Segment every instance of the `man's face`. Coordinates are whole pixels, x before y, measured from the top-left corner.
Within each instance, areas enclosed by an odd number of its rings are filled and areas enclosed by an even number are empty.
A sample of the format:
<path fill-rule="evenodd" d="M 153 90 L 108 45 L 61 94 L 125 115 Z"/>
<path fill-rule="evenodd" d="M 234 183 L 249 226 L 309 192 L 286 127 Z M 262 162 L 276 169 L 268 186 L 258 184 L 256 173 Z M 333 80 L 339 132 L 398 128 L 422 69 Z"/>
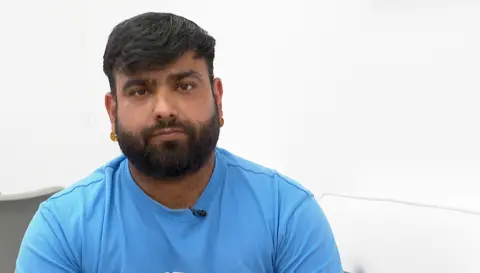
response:
<path fill-rule="evenodd" d="M 220 79 L 216 79 L 213 84 L 213 93 L 206 63 L 203 59 L 195 59 L 194 54 L 189 52 L 184 55 L 176 62 L 161 70 L 149 71 L 135 75 L 115 74 L 117 99 L 110 95 L 106 94 L 106 104 L 112 124 L 112 128 L 118 138 L 119 145 L 122 151 L 131 163 L 142 173 L 153 178 L 161 180 L 174 180 L 196 171 L 202 167 L 211 155 L 218 141 L 220 124 L 219 120 L 222 114 L 221 99 L 223 91 Z"/>

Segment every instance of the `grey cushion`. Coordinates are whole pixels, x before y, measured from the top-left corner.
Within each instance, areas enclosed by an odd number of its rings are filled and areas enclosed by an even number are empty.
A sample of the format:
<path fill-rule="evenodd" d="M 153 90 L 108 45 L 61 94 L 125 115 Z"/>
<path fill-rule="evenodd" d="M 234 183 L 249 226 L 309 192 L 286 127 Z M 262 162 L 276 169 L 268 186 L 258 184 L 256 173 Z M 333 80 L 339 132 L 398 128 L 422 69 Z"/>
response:
<path fill-rule="evenodd" d="M 39 206 L 39 204 L 47 199 L 52 195 L 62 189 L 61 187 L 54 187 L 28 193 L 5 195 L 7 194 L 0 194 L 0 240 L 1 244 L 0 251 L 0 272 L 5 273 L 15 272 L 15 263 L 19 248 L 25 232 L 32 218 Z"/>

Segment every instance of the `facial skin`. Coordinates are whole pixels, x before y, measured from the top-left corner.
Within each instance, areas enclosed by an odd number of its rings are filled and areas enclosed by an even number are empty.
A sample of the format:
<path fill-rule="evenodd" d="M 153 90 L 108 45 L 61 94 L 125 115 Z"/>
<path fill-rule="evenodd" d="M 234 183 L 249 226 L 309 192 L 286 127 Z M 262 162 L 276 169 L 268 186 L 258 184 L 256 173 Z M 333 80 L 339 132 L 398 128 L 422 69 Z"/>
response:
<path fill-rule="evenodd" d="M 115 74 L 116 90 L 116 99 L 108 92 L 105 97 L 105 104 L 111 123 L 112 130 L 117 136 L 120 147 L 130 162 L 132 174 L 142 180 L 156 181 L 162 183 L 180 182 L 189 178 L 204 173 L 210 175 L 213 168 L 213 152 L 218 139 L 220 125 L 219 120 L 223 116 L 222 105 L 223 90 L 221 80 L 216 78 L 211 84 L 209 77 L 207 66 L 204 60 L 200 58 L 195 58 L 194 52 L 187 52 L 174 63 L 161 70 L 149 71 L 135 75 Z"/>

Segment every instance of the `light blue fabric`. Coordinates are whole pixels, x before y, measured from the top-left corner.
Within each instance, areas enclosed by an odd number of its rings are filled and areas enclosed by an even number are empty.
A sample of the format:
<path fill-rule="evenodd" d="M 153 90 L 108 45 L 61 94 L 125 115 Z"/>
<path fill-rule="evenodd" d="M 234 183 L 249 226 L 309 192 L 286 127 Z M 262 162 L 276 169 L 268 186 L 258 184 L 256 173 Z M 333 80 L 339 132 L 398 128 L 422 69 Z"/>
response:
<path fill-rule="evenodd" d="M 58 273 L 62 272 L 91 273 L 161 273 L 169 272 L 204 273 L 342 273 L 340 259 L 332 233 L 325 216 L 311 193 L 295 182 L 273 171 L 250 162 L 217 147 L 215 169 L 207 187 L 194 208 L 208 211 L 205 218 L 194 216 L 190 210 L 171 210 L 152 200 L 139 188 L 132 178 L 125 157 L 119 157 L 75 185 L 56 194 L 40 206 L 25 235 L 17 261 L 16 273 Z"/>

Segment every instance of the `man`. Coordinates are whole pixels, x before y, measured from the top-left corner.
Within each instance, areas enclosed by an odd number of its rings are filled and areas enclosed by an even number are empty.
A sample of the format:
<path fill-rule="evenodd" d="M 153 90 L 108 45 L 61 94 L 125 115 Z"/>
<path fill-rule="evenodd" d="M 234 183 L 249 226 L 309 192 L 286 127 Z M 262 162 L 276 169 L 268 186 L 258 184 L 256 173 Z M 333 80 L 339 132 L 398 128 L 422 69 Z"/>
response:
<path fill-rule="evenodd" d="M 222 106 L 223 89 L 221 80 L 213 77 L 213 68 L 215 40 L 196 24 L 182 17 L 164 13 L 145 13 L 126 20 L 115 27 L 109 37 L 104 56 L 104 70 L 112 89 L 105 95 L 105 104 L 111 123 L 111 139 L 118 142 L 123 154 L 71 187 L 53 196 L 40 206 L 25 235 L 17 261 L 17 273 L 47 272 L 52 273 L 74 272 L 79 273 L 159 273 L 168 272 L 199 273 L 246 272 L 259 273 L 341 273 L 342 269 L 335 241 L 325 216 L 310 192 L 292 180 L 274 171 L 255 164 L 216 147 L 220 129 L 224 122 Z"/>

